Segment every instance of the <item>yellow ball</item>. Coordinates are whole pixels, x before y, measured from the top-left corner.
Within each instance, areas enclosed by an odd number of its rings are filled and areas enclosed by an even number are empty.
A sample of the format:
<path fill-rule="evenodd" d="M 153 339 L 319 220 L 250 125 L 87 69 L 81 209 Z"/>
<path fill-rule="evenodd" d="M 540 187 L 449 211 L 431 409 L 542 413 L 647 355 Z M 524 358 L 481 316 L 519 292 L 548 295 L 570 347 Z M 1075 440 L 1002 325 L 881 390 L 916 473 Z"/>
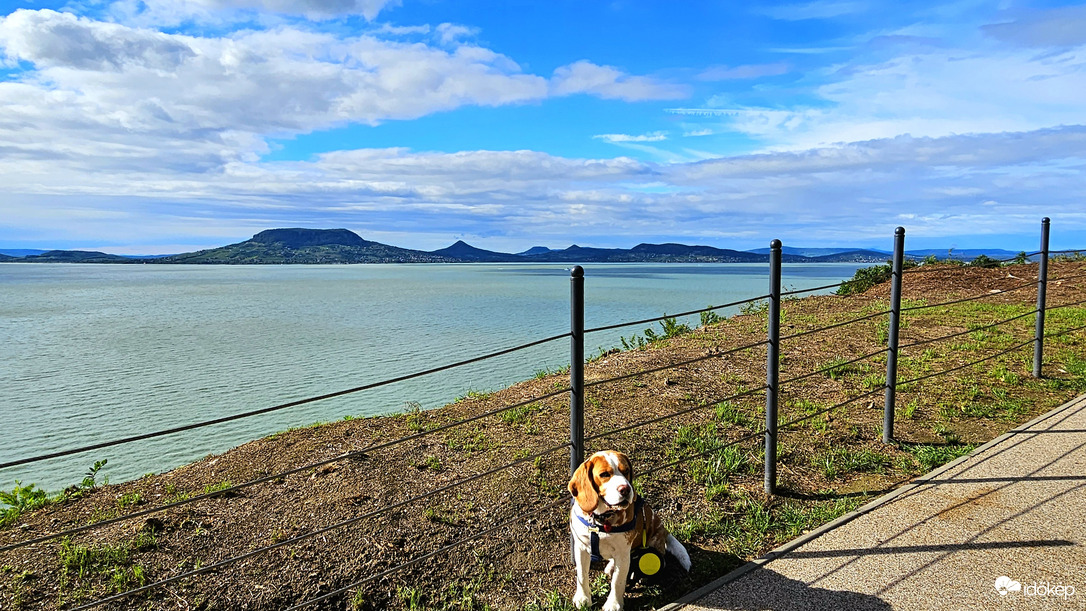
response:
<path fill-rule="evenodd" d="M 654 553 L 646 553 L 640 557 L 638 563 L 640 571 L 643 575 L 650 576 L 654 575 L 661 570 L 661 561 L 659 556 Z"/>

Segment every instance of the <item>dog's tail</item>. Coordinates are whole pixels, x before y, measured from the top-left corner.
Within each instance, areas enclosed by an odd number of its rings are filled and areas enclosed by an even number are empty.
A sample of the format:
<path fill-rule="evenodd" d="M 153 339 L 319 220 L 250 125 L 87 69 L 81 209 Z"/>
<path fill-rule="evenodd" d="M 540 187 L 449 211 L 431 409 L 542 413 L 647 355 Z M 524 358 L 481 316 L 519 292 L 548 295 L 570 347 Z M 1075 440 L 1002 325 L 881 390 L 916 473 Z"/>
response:
<path fill-rule="evenodd" d="M 666 540 L 666 552 L 674 557 L 680 564 L 687 573 L 691 568 L 691 562 L 686 549 L 674 536 L 669 533 Z"/>

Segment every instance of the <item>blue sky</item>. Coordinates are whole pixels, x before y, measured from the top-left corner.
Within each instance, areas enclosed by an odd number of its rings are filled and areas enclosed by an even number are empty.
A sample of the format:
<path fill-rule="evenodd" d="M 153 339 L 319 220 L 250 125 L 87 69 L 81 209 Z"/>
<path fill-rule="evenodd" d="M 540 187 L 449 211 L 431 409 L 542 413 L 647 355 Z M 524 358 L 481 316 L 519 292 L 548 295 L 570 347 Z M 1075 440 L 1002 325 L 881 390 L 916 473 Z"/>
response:
<path fill-rule="evenodd" d="M 385 0 L 76 0 L 69 2 L 0 2 L 0 246 L 10 248 L 84 248 L 131 254 L 179 252 L 240 241 L 271 227 L 350 228 L 369 240 L 433 250 L 460 239 L 493 250 L 518 251 L 535 245 L 632 246 L 640 242 L 675 242 L 755 249 L 778 237 L 787 245 L 889 248 L 896 225 L 907 228 L 907 248 L 992 247 L 1036 251 L 1041 217 L 1051 217 L 1053 248 L 1086 248 L 1086 5 L 1054 2 L 737 2 Z"/>

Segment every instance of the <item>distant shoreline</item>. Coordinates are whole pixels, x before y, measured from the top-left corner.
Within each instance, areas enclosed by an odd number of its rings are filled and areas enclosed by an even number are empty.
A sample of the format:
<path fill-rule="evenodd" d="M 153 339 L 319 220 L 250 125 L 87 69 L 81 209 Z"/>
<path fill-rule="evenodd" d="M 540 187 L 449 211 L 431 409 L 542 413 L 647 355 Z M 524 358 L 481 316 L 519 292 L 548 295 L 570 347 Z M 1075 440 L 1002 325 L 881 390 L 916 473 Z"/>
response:
<path fill-rule="evenodd" d="M 421 263 L 610 263 L 768 263 L 768 249 L 742 251 L 705 246 L 670 243 L 658 244 L 641 243 L 629 249 L 581 247 L 574 245 L 562 250 L 534 247 L 522 253 L 505 253 L 480 249 L 460 241 L 446 248 L 433 251 L 413 250 L 366 240 L 346 229 L 266 229 L 247 241 L 221 247 L 173 255 L 136 257 L 81 250 L 54 250 L 20 256 L 0 254 L 0 262 L 110 264 L 190 264 L 237 265 Z M 784 247 L 781 260 L 792 263 L 885 263 L 891 253 L 867 249 L 837 249 Z M 905 256 L 918 259 L 930 257 L 968 261 L 980 256 L 1008 259 L 1020 254 L 1000 249 L 970 249 L 957 252 L 934 250 L 907 251 Z"/>

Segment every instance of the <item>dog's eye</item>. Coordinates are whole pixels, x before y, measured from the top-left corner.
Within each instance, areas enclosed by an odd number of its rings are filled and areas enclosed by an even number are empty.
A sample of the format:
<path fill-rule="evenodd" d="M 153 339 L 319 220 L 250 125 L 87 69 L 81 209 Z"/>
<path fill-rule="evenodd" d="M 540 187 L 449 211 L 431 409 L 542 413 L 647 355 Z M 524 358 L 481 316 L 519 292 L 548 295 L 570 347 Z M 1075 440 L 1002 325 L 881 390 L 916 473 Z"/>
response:
<path fill-rule="evenodd" d="M 608 479 L 612 476 L 611 472 L 607 471 L 603 471 L 599 473 L 599 477 L 602 479 Z"/>

